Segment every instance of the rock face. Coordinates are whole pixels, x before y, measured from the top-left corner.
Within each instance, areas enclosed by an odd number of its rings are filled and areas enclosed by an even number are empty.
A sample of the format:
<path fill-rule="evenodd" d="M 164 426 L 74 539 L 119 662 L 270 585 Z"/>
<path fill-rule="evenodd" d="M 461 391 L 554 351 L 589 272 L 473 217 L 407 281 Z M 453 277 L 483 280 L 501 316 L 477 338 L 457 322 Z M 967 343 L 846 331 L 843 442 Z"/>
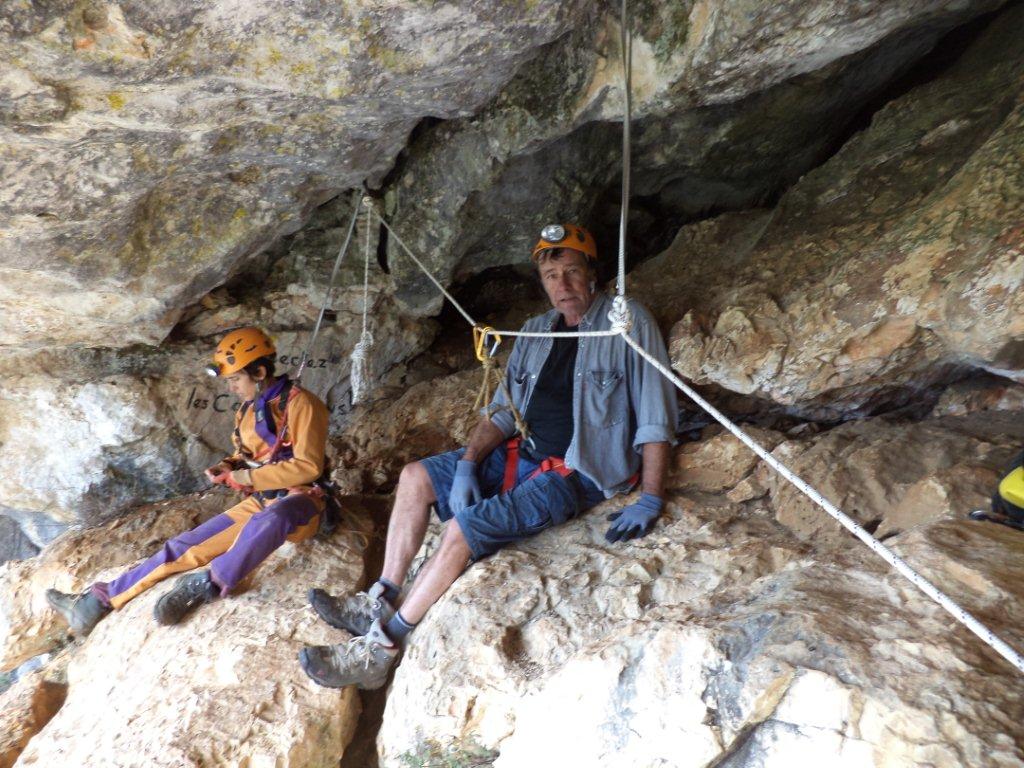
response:
<path fill-rule="evenodd" d="M 734 504 L 724 494 L 749 479 L 741 469 L 728 479 L 700 469 L 735 460 L 731 438 L 716 436 L 677 452 L 677 463 L 694 467 L 687 491 L 673 490 L 667 513 L 652 535 L 624 546 L 604 542 L 605 514 L 626 502 L 614 499 L 573 522 L 473 564 L 417 628 L 394 678 L 378 743 L 382 766 L 400 766 L 429 755 L 487 756 L 497 768 L 529 765 L 632 766 L 935 765 L 1013 766 L 1023 761 L 1021 719 L 1024 709 L 1017 672 L 865 548 L 849 544 L 826 555 L 774 523 L 770 499 Z M 1013 645 L 1024 648 L 1019 597 L 1023 545 L 1017 533 L 993 524 L 941 519 L 943 509 L 902 523 L 904 532 L 889 541 L 899 554 Z M 917 468 L 910 457 L 878 475 L 879 491 L 862 499 L 864 507 L 901 503 L 913 497 Z M 951 443 L 982 424 L 953 420 L 930 426 L 929 437 Z M 968 440 L 956 461 L 967 465 L 989 459 L 992 446 Z M 861 426 L 879 443 L 893 427 L 881 419 Z M 913 443 L 914 457 L 927 457 L 934 444 Z M 912 444 L 898 441 L 894 449 L 907 454 Z M 832 440 L 829 432 L 809 442 Z"/>
<path fill-rule="evenodd" d="M 105 3 L 85 2 L 10 7 L 0 23 L 4 75 L 0 79 L 0 133 L 4 141 L 0 282 L 0 346 L 79 344 L 116 347 L 161 341 L 187 307 L 236 272 L 246 258 L 282 234 L 295 230 L 312 208 L 340 191 L 384 175 L 421 117 L 466 115 L 492 97 L 534 50 L 569 30 L 584 11 L 584 3 L 544 0 L 526 5 L 469 1 L 434 8 L 410 1 L 319 6 L 233 3 L 222 0 Z"/>
<path fill-rule="evenodd" d="M 363 577 L 362 552 L 351 537 L 340 533 L 331 539 L 284 545 L 257 569 L 247 591 L 202 607 L 178 627 L 159 627 L 152 619 L 153 604 L 171 584 L 161 584 L 104 619 L 77 650 L 68 667 L 68 698 L 45 728 L 30 741 L 18 760 L 17 766 L 90 765 L 121 766 L 243 765 L 336 766 L 355 727 L 360 705 L 354 690 L 321 689 L 306 678 L 295 658 L 302 645 L 338 641 L 337 633 L 318 619 L 305 602 L 306 585 L 329 585 L 340 590 L 354 589 Z M 63 539 L 44 553 L 44 561 L 63 542 L 67 564 L 79 586 L 120 569 L 93 546 L 96 536 Z M 107 555 L 117 546 L 149 544 L 151 511 L 106 530 Z M 346 505 L 359 519 L 369 513 L 353 498 Z M 22 588 L 35 588 L 39 574 Z"/>
<path fill-rule="evenodd" d="M 47 679 L 46 672 L 36 671 L 19 679 L 12 687 L 0 695 L 0 741 L 0 768 L 11 768 L 30 739 L 43 728 L 63 704 L 66 696 L 67 685 Z"/>
<path fill-rule="evenodd" d="M 882 431 L 872 422 L 850 422 L 808 441 L 790 441 L 779 446 L 774 454 L 853 518 L 883 539 L 931 520 L 963 517 L 974 509 L 988 509 L 991 495 L 1024 443 L 1024 425 L 1018 413 L 1006 413 L 983 418 L 961 420 L 952 418 L 901 425 L 895 423 Z M 780 523 L 823 548 L 828 544 L 845 547 L 849 539 L 845 531 L 779 475 L 763 473 L 771 493 L 771 504 Z"/>
<path fill-rule="evenodd" d="M 8 517 L 0 516 L 0 563 L 10 560 L 22 559 L 33 556 L 39 552 L 38 548 L 28 538 L 14 520 Z"/>
<path fill-rule="evenodd" d="M 779 403 L 792 411 L 815 418 L 838 418 L 920 398 L 923 387 L 950 380 L 963 367 L 983 368 L 1003 375 L 1024 376 L 1024 265 L 1022 232 L 1016 221 L 1024 196 L 1024 147 L 1022 143 L 1024 46 L 1017 34 L 1024 12 L 1015 7 L 999 18 L 944 75 L 881 108 L 865 130 L 786 193 L 774 209 L 727 216 L 684 229 L 671 249 L 640 269 L 632 290 L 657 305 L 660 318 L 688 309 L 671 333 L 670 351 L 676 368 L 688 378 Z"/>
<path fill-rule="evenodd" d="M 747 207 L 776 194 L 829 155 L 861 108 L 949 29 L 976 14 L 999 7 L 999 2 L 862 2 L 852 6 L 802 0 L 768 4 L 713 0 L 675 3 L 643 2 L 631 4 L 636 35 L 633 54 L 634 117 L 632 181 L 636 196 L 632 253 L 653 254 L 651 240 L 668 221 L 691 218 L 709 211 Z M 446 280 L 501 264 L 525 263 L 542 225 L 554 221 L 579 218 L 592 224 L 611 264 L 618 212 L 608 201 L 616 200 L 621 169 L 622 70 L 617 10 L 609 15 L 594 14 L 520 70 L 515 79 L 484 109 L 469 117 L 433 125 L 414 137 L 387 188 L 388 210 L 404 238 Z M 388 252 L 401 281 L 399 297 L 411 310 L 426 312 L 438 307 L 437 291 L 391 246 Z"/>
<path fill-rule="evenodd" d="M 223 510 L 232 503 L 233 495 L 217 490 L 202 495 L 158 503 L 103 526 L 69 532 L 43 550 L 39 556 L 29 560 L 10 562 L 0 567 L 0 671 L 11 670 L 30 658 L 51 649 L 66 632 L 66 625 L 48 606 L 44 597 L 45 590 L 52 587 L 66 592 L 80 592 L 112 569 L 119 571 L 148 556 L 165 541 L 179 532 L 190 529 Z"/>
<path fill-rule="evenodd" d="M 357 412 L 352 422 L 335 444 L 338 456 L 339 469 L 335 473 L 336 480 L 346 492 L 357 493 L 389 488 L 396 480 L 404 463 L 453 449 L 464 443 L 478 417 L 472 408 L 481 380 L 480 371 L 469 371 L 417 384 L 394 400 L 383 400 Z"/>

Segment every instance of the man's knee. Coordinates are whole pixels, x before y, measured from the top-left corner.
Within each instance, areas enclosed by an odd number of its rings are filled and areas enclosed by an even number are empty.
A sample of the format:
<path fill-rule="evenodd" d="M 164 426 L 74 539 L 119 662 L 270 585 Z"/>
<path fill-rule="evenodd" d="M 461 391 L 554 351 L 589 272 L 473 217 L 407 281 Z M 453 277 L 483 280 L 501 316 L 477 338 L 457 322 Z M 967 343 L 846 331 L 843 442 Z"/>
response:
<path fill-rule="evenodd" d="M 399 478 L 399 488 L 411 492 L 424 502 L 431 503 L 436 500 L 432 482 L 426 469 L 420 461 L 406 463 L 401 472 Z"/>
<path fill-rule="evenodd" d="M 441 543 L 443 549 L 469 553 L 469 546 L 459 522 L 455 519 L 450 519 L 444 525 Z"/>

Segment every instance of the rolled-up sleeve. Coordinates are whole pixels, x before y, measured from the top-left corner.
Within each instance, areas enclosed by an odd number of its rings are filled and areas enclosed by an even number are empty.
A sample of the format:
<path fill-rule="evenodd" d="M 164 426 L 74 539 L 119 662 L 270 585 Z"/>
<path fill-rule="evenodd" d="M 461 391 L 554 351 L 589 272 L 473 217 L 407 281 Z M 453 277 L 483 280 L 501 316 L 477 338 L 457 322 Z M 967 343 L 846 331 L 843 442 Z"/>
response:
<path fill-rule="evenodd" d="M 678 403 L 674 385 L 652 365 L 632 350 L 628 358 L 627 368 L 629 377 L 631 403 L 636 419 L 636 429 L 633 441 L 633 449 L 639 453 L 645 443 L 667 442 L 675 446 L 678 423 Z M 633 319 L 631 334 L 635 340 L 654 357 L 666 366 L 670 366 L 666 347 L 659 329 L 647 310 L 639 304 L 631 301 L 630 308 Z"/>

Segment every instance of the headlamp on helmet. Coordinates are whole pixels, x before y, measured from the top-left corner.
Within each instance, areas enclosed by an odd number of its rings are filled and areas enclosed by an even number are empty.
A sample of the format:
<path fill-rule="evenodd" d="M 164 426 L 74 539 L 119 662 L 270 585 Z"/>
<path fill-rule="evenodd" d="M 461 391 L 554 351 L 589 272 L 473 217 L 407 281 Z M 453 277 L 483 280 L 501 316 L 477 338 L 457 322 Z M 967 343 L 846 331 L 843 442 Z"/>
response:
<path fill-rule="evenodd" d="M 243 369 L 251 363 L 261 358 L 276 355 L 275 345 L 261 329 L 253 327 L 247 327 L 228 332 L 217 346 L 213 356 L 213 363 L 204 369 L 210 376 L 229 376 Z"/>
<path fill-rule="evenodd" d="M 553 224 L 545 226 L 542 230 L 540 239 L 533 249 L 532 258 L 536 263 L 545 251 L 557 248 L 567 248 L 575 250 L 583 254 L 589 261 L 597 261 L 597 250 L 593 236 L 585 229 L 577 224 Z"/>
<path fill-rule="evenodd" d="M 565 239 L 566 233 L 565 229 L 562 225 L 556 224 L 548 225 L 543 228 L 540 235 L 541 239 L 550 243 L 558 243 Z"/>

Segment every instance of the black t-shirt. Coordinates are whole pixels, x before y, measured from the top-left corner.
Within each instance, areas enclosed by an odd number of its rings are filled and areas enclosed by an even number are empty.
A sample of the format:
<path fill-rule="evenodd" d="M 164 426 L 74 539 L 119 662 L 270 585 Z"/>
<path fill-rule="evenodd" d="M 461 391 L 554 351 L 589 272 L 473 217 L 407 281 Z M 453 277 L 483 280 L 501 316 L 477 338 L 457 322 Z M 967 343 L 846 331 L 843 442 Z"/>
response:
<path fill-rule="evenodd" d="M 524 418 L 529 428 L 533 443 L 531 452 L 539 456 L 564 457 L 572 439 L 574 426 L 573 411 L 574 370 L 578 347 L 578 338 L 554 338 L 552 347 L 539 375 Z M 567 327 L 564 317 L 560 317 L 554 331 L 575 331 L 577 326 Z"/>

